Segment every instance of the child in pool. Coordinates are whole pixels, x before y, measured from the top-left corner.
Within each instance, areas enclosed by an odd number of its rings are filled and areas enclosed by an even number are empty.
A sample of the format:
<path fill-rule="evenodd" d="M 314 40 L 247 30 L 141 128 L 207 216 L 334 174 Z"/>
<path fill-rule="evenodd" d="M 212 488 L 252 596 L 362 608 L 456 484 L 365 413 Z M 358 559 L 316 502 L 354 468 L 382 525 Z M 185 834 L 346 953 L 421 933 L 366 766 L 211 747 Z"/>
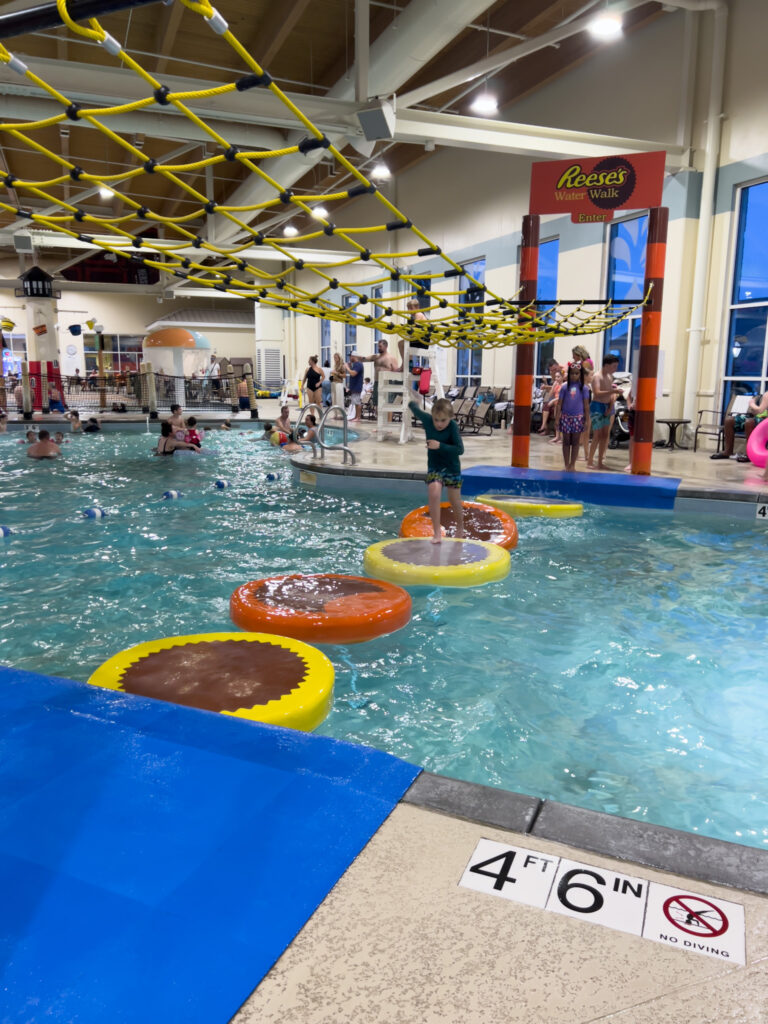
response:
<path fill-rule="evenodd" d="M 30 445 L 36 443 L 38 439 L 36 432 L 33 430 L 27 430 L 24 439 L 19 439 L 18 444 L 25 444 Z"/>
<path fill-rule="evenodd" d="M 461 499 L 461 488 L 462 482 L 460 456 L 464 451 L 462 439 L 457 425 L 453 419 L 453 409 L 448 399 L 437 399 L 433 404 L 430 414 L 422 410 L 417 402 L 411 401 L 408 406 L 412 414 L 424 425 L 428 452 L 427 482 L 429 506 L 433 529 L 432 543 L 440 543 L 442 538 L 440 501 L 444 485 L 457 522 L 456 537 L 464 538 L 463 509 Z"/>
<path fill-rule="evenodd" d="M 64 413 L 64 417 L 70 421 L 70 428 L 72 433 L 82 433 L 82 424 L 80 420 L 79 413 L 77 410 L 72 410 Z"/>
<path fill-rule="evenodd" d="M 204 432 L 202 429 L 198 430 L 196 418 L 194 416 L 190 416 L 187 421 L 187 429 L 185 433 L 184 439 L 186 443 L 201 446 L 203 440 Z"/>
<path fill-rule="evenodd" d="M 560 429 L 563 441 L 563 455 L 565 471 L 574 472 L 582 435 L 589 417 L 590 390 L 585 381 L 585 369 L 582 361 L 568 363 L 567 378 L 560 391 L 558 401 Z"/>

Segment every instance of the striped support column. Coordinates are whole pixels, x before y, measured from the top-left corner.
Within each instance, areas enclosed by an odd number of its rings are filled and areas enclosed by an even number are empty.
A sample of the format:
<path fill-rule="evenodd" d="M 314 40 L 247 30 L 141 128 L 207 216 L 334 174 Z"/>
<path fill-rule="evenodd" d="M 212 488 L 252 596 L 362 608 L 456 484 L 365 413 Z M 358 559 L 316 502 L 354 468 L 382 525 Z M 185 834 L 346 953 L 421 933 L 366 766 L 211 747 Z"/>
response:
<path fill-rule="evenodd" d="M 649 211 L 649 219 L 644 290 L 646 294 L 651 285 L 652 290 L 642 314 L 638 372 L 634 386 L 635 400 L 635 417 L 634 440 L 631 468 L 633 474 L 650 475 L 651 471 L 661 318 L 668 219 L 668 208 L 654 208 Z"/>
<path fill-rule="evenodd" d="M 516 350 L 516 373 L 515 378 L 512 453 L 511 466 L 528 468 L 529 458 L 531 411 L 534 371 L 535 342 L 518 343 Z M 520 300 L 526 303 L 536 301 L 537 291 L 540 217 L 536 215 L 527 215 L 523 218 L 520 279 L 521 287 Z M 526 323 L 527 319 L 522 317 L 521 322 Z"/>

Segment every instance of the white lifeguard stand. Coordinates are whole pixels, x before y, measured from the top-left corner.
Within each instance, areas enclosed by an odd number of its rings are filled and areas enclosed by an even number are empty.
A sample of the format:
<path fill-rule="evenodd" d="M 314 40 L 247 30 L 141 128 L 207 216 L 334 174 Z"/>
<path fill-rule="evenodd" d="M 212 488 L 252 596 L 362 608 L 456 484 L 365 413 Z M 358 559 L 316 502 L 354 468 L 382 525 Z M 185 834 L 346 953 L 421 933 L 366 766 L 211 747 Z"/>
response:
<path fill-rule="evenodd" d="M 396 412 L 401 413 L 402 419 L 400 430 L 399 444 L 404 444 L 412 439 L 412 416 L 407 404 L 413 396 L 410 369 L 410 346 L 406 338 L 403 349 L 402 372 L 388 371 L 377 371 L 378 389 L 377 420 L 377 435 L 381 440 L 388 431 L 392 432 L 392 425 L 387 419 L 388 414 Z M 439 371 L 436 346 L 430 346 L 428 350 L 419 349 L 420 356 L 427 359 L 431 372 L 437 398 L 444 398 L 444 390 Z"/>

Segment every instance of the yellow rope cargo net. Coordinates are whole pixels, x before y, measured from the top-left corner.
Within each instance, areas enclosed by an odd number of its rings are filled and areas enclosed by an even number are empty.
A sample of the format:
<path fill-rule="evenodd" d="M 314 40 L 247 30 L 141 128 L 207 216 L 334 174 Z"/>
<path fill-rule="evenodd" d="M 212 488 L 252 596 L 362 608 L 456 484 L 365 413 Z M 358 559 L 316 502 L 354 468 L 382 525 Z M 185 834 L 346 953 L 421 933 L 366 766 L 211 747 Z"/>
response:
<path fill-rule="evenodd" d="M 395 334 L 413 341 L 455 347 L 490 348 L 560 336 L 578 336 L 608 330 L 643 305 L 591 308 L 586 301 L 566 310 L 556 302 L 547 308 L 501 297 L 472 276 L 426 236 L 362 172 L 353 165 L 299 109 L 233 35 L 221 14 L 206 0 L 175 0 L 203 19 L 247 70 L 237 79 L 217 87 L 173 93 L 143 67 L 93 18 L 86 27 L 71 20 L 65 0 L 56 0 L 60 17 L 72 32 L 92 40 L 146 83 L 146 97 L 116 106 L 88 107 L 80 106 L 37 75 L 0 43 L 0 60 L 59 103 L 62 113 L 36 121 L 0 123 L 0 130 L 57 165 L 61 172 L 43 180 L 23 180 L 6 173 L 0 180 L 4 188 L 44 200 L 62 212 L 41 214 L 0 199 L 0 209 L 196 286 L 233 294 L 263 305 Z M 249 150 L 236 148 L 190 107 L 195 101 L 253 88 L 267 88 L 291 113 L 306 136 L 296 144 L 273 150 Z M 104 122 L 110 117 L 159 106 L 172 107 L 202 129 L 221 152 L 190 163 L 165 163 L 148 158 L 134 143 Z M 137 163 L 133 169 L 109 175 L 90 173 L 38 142 L 31 132 L 66 122 L 84 122 L 121 147 Z M 292 154 L 305 154 L 321 147 L 355 183 L 351 188 L 324 194 L 296 194 L 269 175 L 269 161 Z M 183 178 L 226 161 L 236 161 L 275 191 L 274 198 L 247 207 L 218 204 Z M 142 205 L 119 186 L 148 174 L 160 175 L 200 204 L 192 213 L 167 218 Z M 98 217 L 46 191 L 73 181 L 110 189 L 129 211 L 121 216 Z M 237 214 L 291 210 L 312 216 L 318 227 L 287 242 L 285 238 L 259 231 Z M 330 220 L 334 206 L 365 195 L 375 197 L 383 211 L 384 222 L 355 228 L 339 228 Z M 229 221 L 236 233 L 231 246 L 215 245 L 195 228 L 213 214 Z M 273 248 L 285 261 L 285 269 L 273 274 L 241 255 L 257 246 Z M 331 237 L 346 247 L 343 260 L 313 263 L 307 247 Z M 408 238 L 411 247 L 391 253 L 368 248 L 359 237 L 380 243 L 393 232 Z M 372 278 L 344 282 L 337 272 L 361 261 L 372 264 Z M 418 297 L 430 319 L 414 321 L 413 315 L 390 304 Z M 420 273 L 417 266 L 406 271 L 401 261 L 438 257 L 440 270 Z M 395 297 L 373 298 L 371 289 L 399 288 Z M 163 239 L 142 237 L 149 223 L 165 232 Z M 324 218 L 312 210 L 318 202 L 329 211 Z M 463 294 L 455 286 L 461 277 L 469 284 Z M 212 266 L 201 261 L 213 258 L 220 261 Z"/>

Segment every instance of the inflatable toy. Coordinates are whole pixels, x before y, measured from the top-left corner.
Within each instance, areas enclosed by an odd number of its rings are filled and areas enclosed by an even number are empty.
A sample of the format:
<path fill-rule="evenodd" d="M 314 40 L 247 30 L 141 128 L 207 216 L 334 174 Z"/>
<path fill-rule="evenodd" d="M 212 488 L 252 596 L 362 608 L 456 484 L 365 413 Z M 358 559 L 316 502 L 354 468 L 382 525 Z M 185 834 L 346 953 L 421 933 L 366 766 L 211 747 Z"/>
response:
<path fill-rule="evenodd" d="M 13 531 L 10 527 L 4 525 L 0 525 L 0 537 L 4 538 L 12 535 Z"/>
<path fill-rule="evenodd" d="M 766 446 L 768 443 L 768 418 L 760 421 L 752 431 L 747 442 L 746 451 L 751 462 L 758 468 L 764 468 L 768 462 L 768 450 Z"/>
<path fill-rule="evenodd" d="M 168 500 L 174 500 L 179 499 L 183 496 L 181 491 L 174 490 L 167 490 L 162 494 L 163 499 Z"/>
<path fill-rule="evenodd" d="M 375 579 L 335 574 L 278 576 L 249 582 L 237 588 L 230 598 L 230 616 L 235 624 L 246 630 L 273 632 L 298 639 L 324 643 L 346 644 L 366 641 L 402 628 L 411 619 L 411 597 L 401 587 Z"/>
<path fill-rule="evenodd" d="M 495 544 L 476 540 L 448 538 L 435 545 L 430 539 L 399 538 L 374 544 L 367 549 L 364 556 L 364 568 L 371 576 L 406 585 L 436 585 L 448 587 L 470 587 L 505 578 L 510 568 L 510 556 L 507 550 Z"/>
<path fill-rule="evenodd" d="M 258 721 L 308 731 L 320 724 L 330 711 L 333 695 L 334 669 L 327 657 L 313 647 L 292 638 L 256 633 L 212 633 L 165 638 L 143 643 L 121 652 L 103 663 L 89 678 L 89 684 Z"/>
<path fill-rule="evenodd" d="M 579 502 L 571 502 L 559 499 L 551 499 L 540 497 L 531 498 L 506 494 L 489 493 L 477 496 L 479 501 L 518 517 L 535 517 L 564 518 L 579 517 L 583 515 L 583 504 Z"/>
<path fill-rule="evenodd" d="M 214 486 L 215 488 L 220 490 L 229 488 L 232 484 L 227 480 L 223 479 L 219 479 L 215 481 Z"/>
<path fill-rule="evenodd" d="M 476 502 L 463 502 L 465 535 L 469 539 L 481 540 L 497 544 L 509 550 L 515 548 L 518 542 L 518 532 L 514 519 L 505 512 L 494 507 Z M 428 506 L 421 506 L 405 516 L 401 524 L 400 533 L 401 537 L 431 537 L 434 533 Z M 456 518 L 449 502 L 445 502 L 440 505 L 442 530 L 444 536 L 453 537 L 456 531 Z"/>
<path fill-rule="evenodd" d="M 276 431 L 270 435 L 270 441 L 273 446 L 278 446 L 287 443 L 288 437 L 285 433 Z"/>
<path fill-rule="evenodd" d="M 94 519 L 100 519 L 106 517 L 107 514 L 105 510 L 99 507 L 93 507 L 82 510 L 82 515 L 87 518 Z"/>

